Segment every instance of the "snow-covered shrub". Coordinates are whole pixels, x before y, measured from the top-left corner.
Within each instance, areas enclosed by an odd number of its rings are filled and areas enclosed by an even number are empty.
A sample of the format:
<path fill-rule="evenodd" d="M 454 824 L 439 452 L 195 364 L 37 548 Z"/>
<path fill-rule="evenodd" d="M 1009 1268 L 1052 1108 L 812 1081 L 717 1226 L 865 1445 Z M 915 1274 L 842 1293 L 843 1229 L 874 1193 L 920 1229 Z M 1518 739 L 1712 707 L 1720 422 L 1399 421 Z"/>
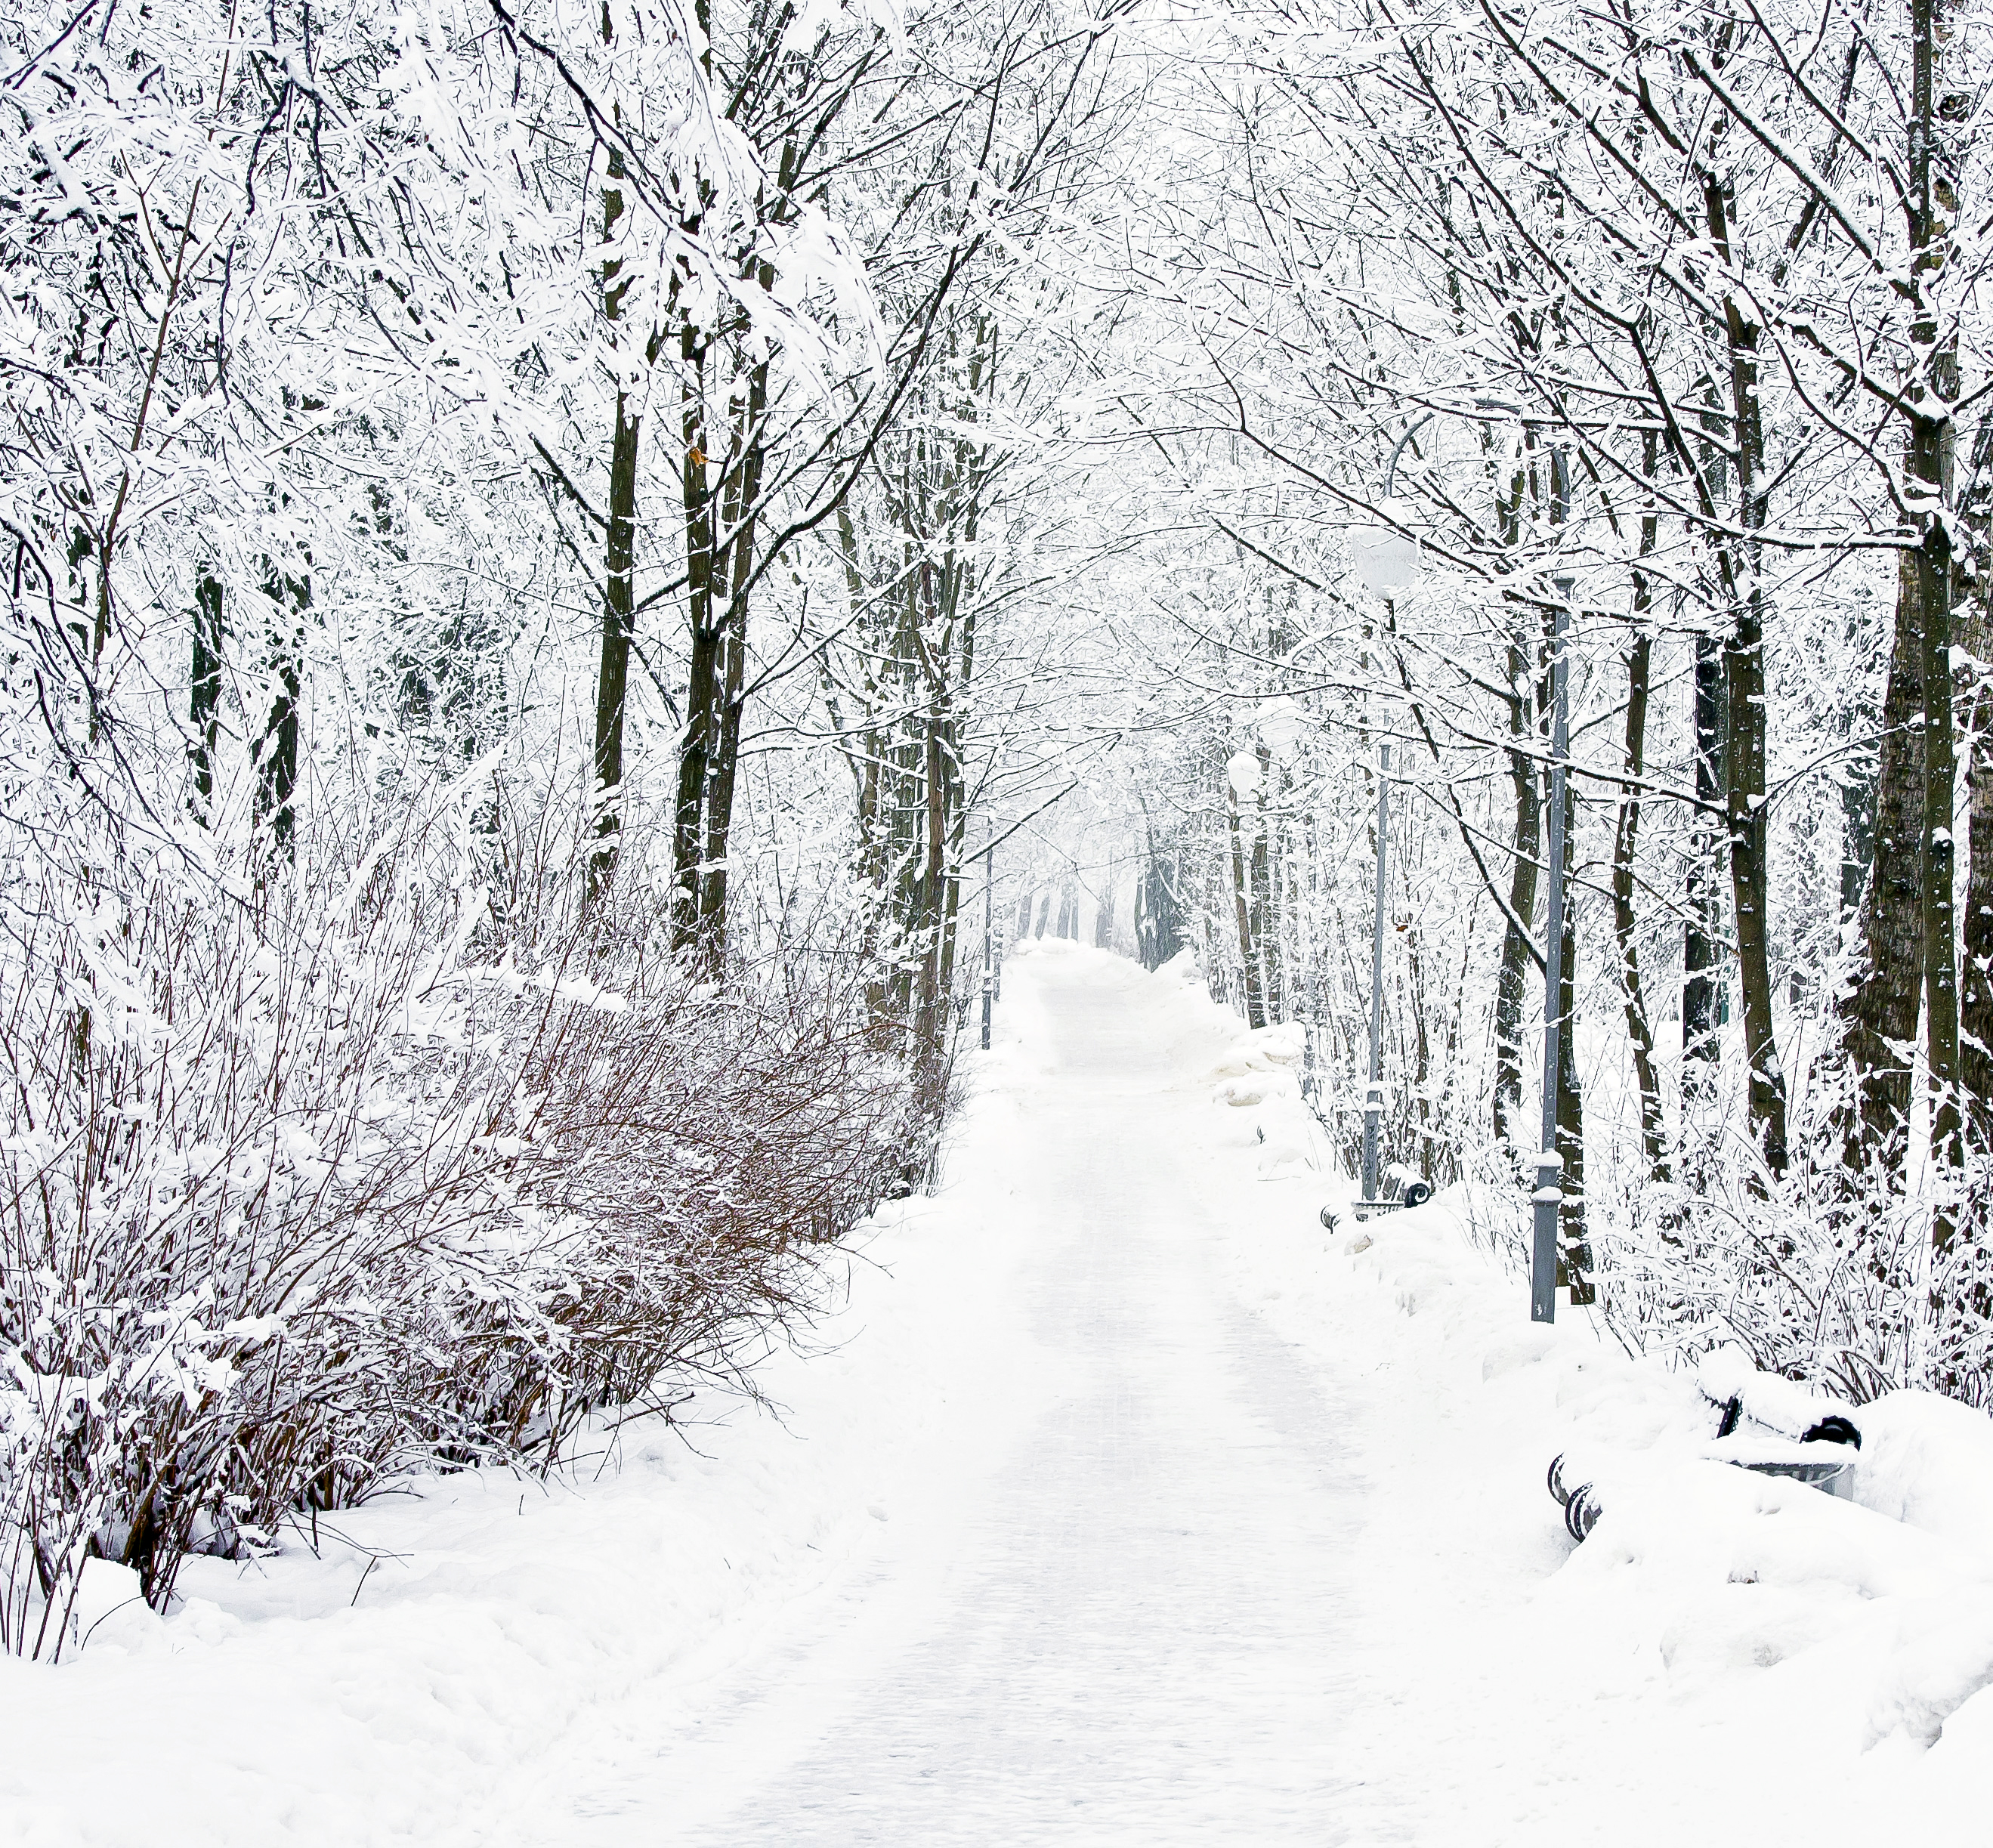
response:
<path fill-rule="evenodd" d="M 638 933 L 542 931 L 494 958 L 488 908 L 448 829 L 432 826 L 340 868 L 231 885 L 168 853 L 111 880 L 76 866 L 6 892 L 0 1215 L 0 1648 L 56 1655 L 84 1559 L 94 1554 L 133 1566 L 156 1604 L 188 1551 L 253 1549 L 290 1510 L 338 1506 L 409 1467 L 527 1456 L 551 1461 L 578 1420 L 603 1406 L 663 1403 L 689 1371 L 730 1368 L 744 1340 L 805 1310 L 817 1254 L 874 1204 L 900 1170 L 911 1127 L 905 1076 L 869 1044 L 860 983 L 815 979 L 808 959 L 742 971 L 721 990 L 695 986 Z"/>
<path fill-rule="evenodd" d="M 807 1313 L 817 1253 L 847 1231 L 894 1184 L 913 1128 L 912 1100 L 902 1071 L 868 1049 L 861 999 L 774 968 L 746 969 L 716 992 L 661 963 L 628 988 L 601 996 L 526 992 L 491 1012 L 510 1091 L 484 1095 L 484 1143 L 498 1159 L 505 1197 L 482 1210 L 480 1254 L 456 1272 L 450 1290 L 410 1293 L 429 1321 L 401 1334 L 398 1348 L 416 1375 L 410 1419 L 440 1454 L 465 1443 L 552 1455 L 578 1420 L 601 1406 L 635 1404 L 689 1370 L 729 1370 L 744 1332 Z"/>
<path fill-rule="evenodd" d="M 1895 1389 L 1931 1389 L 1980 1405 L 1993 1395 L 1993 1339 L 1985 1201 L 1993 1196 L 1993 1166 L 1976 1153 L 1953 1175 L 1916 1160 L 1909 1189 L 1889 1174 L 1847 1166 L 1848 1074 L 1831 1054 L 1800 1068 L 1791 1114 L 1793 1163 L 1783 1177 L 1770 1173 L 1745 1128 L 1740 1060 L 1721 1075 L 1720 1087 L 1678 1141 L 1670 1180 L 1654 1180 L 1639 1150 L 1603 1139 L 1587 1176 L 1602 1308 L 1608 1324 L 1631 1351 L 1672 1349 L 1693 1360 L 1727 1341 L 1739 1344 L 1759 1368 L 1862 1404 Z M 1933 1218 L 1940 1214 L 1958 1228 L 1950 1253 L 1935 1252 Z"/>

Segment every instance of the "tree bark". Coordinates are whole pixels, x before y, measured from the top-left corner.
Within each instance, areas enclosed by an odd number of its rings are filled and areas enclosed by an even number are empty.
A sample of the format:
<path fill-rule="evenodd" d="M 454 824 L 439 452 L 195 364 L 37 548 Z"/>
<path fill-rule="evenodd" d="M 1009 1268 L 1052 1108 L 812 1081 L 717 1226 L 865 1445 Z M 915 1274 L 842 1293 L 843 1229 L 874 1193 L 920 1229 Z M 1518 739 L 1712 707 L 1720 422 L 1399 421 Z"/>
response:
<path fill-rule="evenodd" d="M 593 749 L 595 845 L 590 853 L 584 904 L 591 915 L 598 911 L 613 881 L 620 856 L 624 733 L 629 660 L 634 631 L 635 513 L 639 422 L 631 413 L 626 393 L 618 384 L 610 451 L 605 545 L 605 572 L 597 672 Z M 614 240 L 624 210 L 624 161 L 620 149 L 610 149 L 601 200 L 604 244 Z M 602 306 L 613 346 L 627 284 L 620 278 L 620 260 L 606 258 L 601 272 Z M 604 40 L 614 39 L 613 24 L 605 3 L 601 22 Z"/>
<path fill-rule="evenodd" d="M 600 907 L 614 879 L 619 857 L 628 666 L 634 632 L 635 505 L 638 470 L 638 420 L 630 415 L 624 393 L 617 395 L 610 473 L 604 586 L 597 673 L 593 757 L 596 810 L 593 824 L 596 845 L 590 855 L 586 893 L 590 911 Z"/>
<path fill-rule="evenodd" d="M 1564 901 L 1557 1008 L 1558 1085 L 1555 1110 L 1557 1152 L 1563 1159 L 1559 1283 L 1568 1286 L 1573 1304 L 1588 1304 L 1595 1300 L 1595 1286 L 1591 1280 L 1592 1259 L 1587 1236 L 1582 1086 L 1578 1067 L 1575 1033 L 1577 937 L 1574 876 L 1578 813 L 1575 780 L 1566 777 L 1563 847 Z"/>
<path fill-rule="evenodd" d="M 1766 815 L 1764 668 L 1761 594 L 1754 589 L 1742 599 L 1736 628 L 1725 649 L 1726 685 L 1729 707 L 1730 784 L 1728 790 L 1732 892 L 1736 922 L 1739 987 L 1749 1068 L 1750 1120 L 1766 1163 L 1774 1174 L 1783 1173 L 1787 1156 L 1784 1081 L 1774 1038 L 1772 979 L 1769 969 L 1767 837 Z"/>
<path fill-rule="evenodd" d="M 1227 799 L 1236 923 L 1243 973 L 1243 986 L 1249 1026 L 1256 1030 L 1267 1025 L 1263 995 L 1260 988 L 1249 895 L 1248 877 L 1237 796 L 1227 781 Z"/>
<path fill-rule="evenodd" d="M 1742 540 L 1721 544 L 1719 557 L 1732 624 L 1725 646 L 1725 681 L 1727 703 L 1726 794 L 1739 984 L 1749 1075 L 1749 1111 L 1752 1132 L 1768 1169 L 1780 1175 L 1786 1166 L 1786 1088 L 1776 1044 L 1769 960 L 1766 763 L 1766 729 L 1762 534 L 1769 514 L 1764 476 L 1764 439 L 1759 381 L 1760 330 L 1738 296 L 1730 295 L 1724 300 L 1725 337 L 1729 364 L 1732 449 L 1737 476 L 1737 514 Z M 1728 186 L 1711 177 L 1704 181 L 1704 203 L 1712 244 L 1727 264 L 1732 200 Z"/>
<path fill-rule="evenodd" d="M 1851 1063 L 1853 1114 L 1843 1136 L 1844 1165 L 1858 1172 L 1872 1163 L 1894 1181 L 1902 1177 L 1911 1095 L 1910 1049 L 1918 1028 L 1923 962 L 1923 856 L 1919 849 L 1923 822 L 1925 673 L 1926 661 L 1920 577 L 1908 553 L 1899 558 L 1896 605 L 1878 761 L 1874 861 L 1861 910 L 1863 971 L 1844 1007 L 1842 1044 Z"/>
<path fill-rule="evenodd" d="M 1974 1153 L 1993 1152 L 1993 699 L 1982 686 L 1972 697 L 1966 743 L 1968 863 L 1962 936 L 1960 1074 L 1969 1145 Z M 1985 661 L 1993 647 L 1993 623 L 1989 623 L 1983 588 L 1969 604 L 1966 622 L 1965 649 L 1975 660 Z"/>
<path fill-rule="evenodd" d="M 745 703 L 750 596 L 765 456 L 763 437 L 771 368 L 764 360 L 750 369 L 744 405 L 730 442 L 727 483 L 720 500 L 721 528 L 712 535 L 716 547 L 715 599 L 724 598 L 720 647 L 723 664 L 715 677 L 719 707 L 709 729 L 709 753 L 706 767 L 703 859 L 697 881 L 696 935 L 702 966 L 709 979 L 718 980 L 723 969 L 729 932 L 729 854 Z"/>
<path fill-rule="evenodd" d="M 1262 743 L 1256 749 L 1260 774 L 1255 795 L 1256 824 L 1250 859 L 1252 938 L 1256 947 L 1262 1007 L 1267 1020 L 1282 1019 L 1277 911 L 1274 900 L 1271 859 L 1271 823 L 1267 794 L 1272 773 L 1270 750 Z"/>
<path fill-rule="evenodd" d="M 286 859 L 295 858 L 295 798 L 299 773 L 304 622 L 313 598 L 309 575 L 289 579 L 272 568 L 265 588 L 269 610 L 266 665 L 272 685 L 272 699 L 256 753 L 258 783 L 255 808 L 258 822 L 268 827 L 273 844 Z"/>
<path fill-rule="evenodd" d="M 1698 804 L 1690 839 L 1687 916 L 1684 926 L 1684 982 L 1682 992 L 1682 1085 L 1684 1102 L 1711 1096 L 1721 1053 L 1714 973 L 1719 965 L 1720 924 L 1716 872 L 1718 848 L 1710 815 L 1722 804 L 1725 777 L 1723 671 L 1721 645 L 1714 637 L 1698 634 L 1694 643 L 1693 723 L 1695 741 L 1695 790 Z"/>
<path fill-rule="evenodd" d="M 1924 1006 L 1929 1077 L 1933 1091 L 1931 1146 L 1933 1161 L 1955 1170 L 1963 1161 L 1959 1101 L 1960 1023 L 1955 952 L 1954 745 L 1950 644 L 1951 547 L 1946 521 L 1933 516 L 1927 518 L 1923 542 L 1915 555 L 1924 617 L 1925 790 L 1923 869 Z M 1937 463 L 1942 431 L 1939 419 L 1920 420 L 1912 466 Z M 1940 1252 L 1951 1242 L 1953 1225 L 1950 1208 L 1940 1204 L 1933 1235 Z"/>
<path fill-rule="evenodd" d="M 680 955 L 697 953 L 706 788 L 715 747 L 719 688 L 723 683 L 723 637 L 715 614 L 714 509 L 709 486 L 703 375 L 706 360 L 698 330 L 688 324 L 679 333 L 682 367 L 680 507 L 685 545 L 687 615 L 689 641 L 685 726 L 680 746 L 672 828 L 672 948 Z"/>
<path fill-rule="evenodd" d="M 203 826 L 211 825 L 215 762 L 218 747 L 224 627 L 224 586 L 211 572 L 203 572 L 197 582 L 193 614 L 190 692 L 190 718 L 195 740 L 190 753 L 194 790 L 193 816 Z"/>
<path fill-rule="evenodd" d="M 1923 972 L 1927 1066 L 1932 1093 L 1931 1152 L 1934 1165 L 1955 1171 L 1964 1160 L 1958 1090 L 1961 1047 L 1955 944 L 1955 752 L 1951 642 L 1954 558 L 1947 511 L 1951 497 L 1952 409 L 1961 390 L 1956 343 L 1940 341 L 1937 319 L 1925 300 L 1910 328 L 1913 349 L 1923 354 L 1922 375 L 1909 395 L 1912 414 L 1906 483 L 1916 494 L 1920 543 L 1913 555 L 1923 627 Z M 1946 124 L 1951 113 L 1940 95 L 1943 46 L 1951 29 L 1941 0 L 1911 0 L 1913 70 L 1909 151 L 1914 280 L 1920 292 L 1939 287 L 1961 174 Z M 1933 1214 L 1932 1245 L 1940 1260 L 1950 1253 L 1957 1229 L 1954 1203 L 1940 1193 Z"/>
<path fill-rule="evenodd" d="M 1665 1183 L 1670 1176 L 1663 1102 L 1654 1061 L 1654 1037 L 1643 992 L 1639 963 L 1637 920 L 1633 903 L 1634 870 L 1640 813 L 1639 781 L 1643 774 L 1645 730 L 1650 683 L 1653 644 L 1651 634 L 1637 632 L 1628 656 L 1628 700 L 1624 747 L 1630 781 L 1623 787 L 1616 821 L 1612 875 L 1615 930 L 1626 1017 L 1639 1089 L 1643 1149 L 1651 1179 Z M 1649 599 L 1645 578 L 1636 579 L 1636 620 L 1646 614 Z"/>
<path fill-rule="evenodd" d="M 1507 753 L 1513 801 L 1514 845 L 1508 911 L 1497 976 L 1495 1016 L 1494 1132 L 1499 1144 L 1512 1153 L 1520 1150 L 1516 1130 L 1521 1115 L 1523 1013 L 1531 957 L 1523 928 L 1533 917 L 1542 849 L 1542 798 L 1538 767 L 1533 757 L 1517 743 Z M 1509 729 L 1512 741 L 1526 739 L 1530 730 L 1530 658 L 1520 641 L 1511 638 L 1508 663 Z"/>

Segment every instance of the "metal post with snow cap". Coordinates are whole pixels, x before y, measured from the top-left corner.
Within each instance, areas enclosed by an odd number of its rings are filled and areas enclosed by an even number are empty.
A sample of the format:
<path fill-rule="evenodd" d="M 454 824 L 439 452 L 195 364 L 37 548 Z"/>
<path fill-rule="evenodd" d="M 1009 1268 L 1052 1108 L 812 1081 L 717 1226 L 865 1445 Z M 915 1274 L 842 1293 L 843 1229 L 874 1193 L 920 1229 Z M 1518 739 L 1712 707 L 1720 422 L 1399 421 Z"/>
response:
<path fill-rule="evenodd" d="M 1388 847 L 1390 744 L 1381 740 L 1379 745 L 1375 898 L 1368 1067 L 1364 1103 L 1361 1180 L 1364 1204 L 1377 1204 L 1379 1146 L 1384 1095 L 1382 1079 L 1382 992 Z M 1427 417 L 1412 425 L 1394 449 L 1387 471 L 1385 494 L 1378 509 L 1389 524 L 1358 529 L 1351 537 L 1355 569 L 1366 588 L 1384 605 L 1387 627 L 1395 623 L 1395 598 L 1417 582 L 1422 566 L 1419 546 L 1406 529 L 1406 515 L 1390 497 L 1400 454 Z"/>
<path fill-rule="evenodd" d="M 981 1049 L 986 1051 L 990 1048 L 992 1037 L 992 1015 L 995 980 L 993 916 L 993 841 L 984 852 L 985 892 L 983 965 L 981 979 Z"/>
<path fill-rule="evenodd" d="M 1379 1134 L 1383 1104 L 1381 1066 L 1383 963 L 1389 813 L 1390 744 L 1380 743 L 1379 760 L 1376 883 L 1367 1081 L 1363 1115 L 1362 1179 L 1364 1201 L 1373 1204 L 1377 1197 Z"/>
<path fill-rule="evenodd" d="M 1548 873 L 1544 945 L 1545 993 L 1540 1139 L 1534 1194 L 1531 1281 L 1531 1320 L 1547 1323 L 1554 1321 L 1563 1193 L 1561 1184 L 1564 1160 L 1557 1148 L 1557 1102 L 1561 1080 L 1560 1065 L 1562 990 L 1566 725 L 1567 722 L 1564 642 L 1567 603 L 1561 601 L 1554 614 L 1552 662 L 1553 704 L 1550 809 L 1546 858 Z M 1561 592 L 1571 580 L 1559 579 Z"/>
<path fill-rule="evenodd" d="M 1554 1322 L 1561 1211 L 1563 1158 L 1557 1148 L 1557 1102 L 1561 1080 L 1560 1061 L 1562 1016 L 1564 880 L 1567 729 L 1566 635 L 1572 578 L 1561 574 L 1555 580 L 1558 596 L 1554 613 L 1550 666 L 1552 690 L 1550 811 L 1546 856 L 1547 876 L 1544 948 L 1545 992 L 1540 1147 L 1536 1158 L 1537 1186 L 1533 1194 L 1530 1317 L 1537 1322 Z M 1561 533 L 1567 511 L 1564 452 L 1561 446 L 1552 452 L 1553 524 Z"/>

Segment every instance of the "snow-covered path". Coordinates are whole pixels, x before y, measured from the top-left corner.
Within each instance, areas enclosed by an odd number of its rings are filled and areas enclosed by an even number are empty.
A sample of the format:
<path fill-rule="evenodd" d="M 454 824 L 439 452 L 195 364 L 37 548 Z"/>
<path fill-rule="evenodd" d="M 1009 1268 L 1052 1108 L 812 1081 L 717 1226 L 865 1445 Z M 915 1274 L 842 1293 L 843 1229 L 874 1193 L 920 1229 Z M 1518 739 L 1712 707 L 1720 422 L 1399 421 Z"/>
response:
<path fill-rule="evenodd" d="M 1773 1584 L 1747 1614 L 1724 1611 L 1705 1561 L 1672 1613 L 1603 1546 L 1574 1563 L 1540 1474 L 1559 1427 L 1554 1408 L 1615 1377 L 1589 1327 L 1531 1330 L 1516 1288 L 1448 1243 L 1461 1275 L 1402 1265 L 1394 1292 L 1352 1274 L 1317 1225 L 1321 1177 L 1261 1180 L 1258 1112 L 1213 1104 L 1213 1078 L 1236 1069 L 1238 1026 L 1205 1002 L 1096 954 L 1044 945 L 1017 965 L 999 1057 L 951 1177 L 1008 1261 L 965 1311 L 993 1328 L 981 1364 L 944 1369 L 946 1405 L 930 1437 L 957 1467 L 930 1496 L 909 1483 L 893 1521 L 911 1522 L 889 1559 L 849 1575 L 722 1698 L 685 1713 L 684 1730 L 590 1788 L 574 1842 L 696 1848 L 963 1848 L 1485 1845 L 1858 1843 L 1946 1798 L 1909 1751 L 1882 1746 L 1852 1764 L 1846 1686 L 1766 1670 L 1831 1627 Z M 1825 1780 L 1837 1789 L 1830 1812 L 1793 1791 Z"/>
<path fill-rule="evenodd" d="M 938 1197 L 882 1211 L 850 1295 L 814 1354 L 774 1356 L 762 1374 L 783 1419 L 716 1400 L 693 1440 L 644 1427 L 618 1435 L 613 1466 L 540 1483 L 491 1471 L 424 1481 L 249 1566 L 191 1561 L 173 1614 L 123 1613 L 60 1669 L 0 1660 L 0 1848 L 1675 1848 L 1984 1841 L 1983 1774 L 1993 1747 L 1993 1580 L 1975 1515 L 1953 1521 L 1967 1542 L 1706 1462 L 1620 1501 L 1575 1554 L 1541 1485 L 1547 1457 L 1590 1430 L 1638 1449 L 1701 1406 L 1685 1376 L 1627 1362 L 1583 1317 L 1532 1329 L 1520 1285 L 1471 1245 L 1445 1206 L 1332 1238 L 1318 1221 L 1329 1179 L 1283 1159 L 1298 1108 L 1270 1046 L 1188 985 L 1096 951 L 1046 944 L 1010 965 L 996 1050 L 975 1064 L 973 1102 Z"/>
<path fill-rule="evenodd" d="M 754 1703 L 724 1722 L 741 1736 L 731 1779 L 740 1804 L 686 1839 L 712 1844 L 1140 1843 L 1181 1839 L 1322 1842 L 1339 1808 L 1332 1741 L 1349 1708 L 1349 1535 L 1366 1498 L 1344 1439 L 1350 1407 L 1326 1394 L 1219 1275 L 1219 1240 L 1171 1087 L 1179 1076 L 1126 989 L 1068 979 L 1053 964 L 1037 996 L 1051 1030 L 1051 1060 L 1018 1124 L 1014 1224 L 1037 1228 L 1024 1296 L 1030 1365 L 1048 1385 L 1044 1400 L 966 1516 L 924 1635 L 815 1693 L 836 1716 L 799 1761 L 764 1775 L 757 1761 Z"/>

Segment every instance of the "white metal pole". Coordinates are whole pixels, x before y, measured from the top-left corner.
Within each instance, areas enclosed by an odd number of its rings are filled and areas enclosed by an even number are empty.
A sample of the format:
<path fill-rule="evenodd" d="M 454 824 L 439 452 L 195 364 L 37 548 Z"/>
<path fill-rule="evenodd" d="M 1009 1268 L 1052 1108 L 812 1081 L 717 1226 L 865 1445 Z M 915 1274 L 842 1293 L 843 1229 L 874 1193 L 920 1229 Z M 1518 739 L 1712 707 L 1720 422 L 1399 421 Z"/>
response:
<path fill-rule="evenodd" d="M 1380 743 L 1376 830 L 1376 863 L 1368 1078 L 1365 1101 L 1362 1164 L 1362 1197 L 1366 1202 L 1376 1201 L 1379 1127 L 1384 1099 L 1381 1080 L 1382 1038 L 1382 994 L 1388 831 L 1389 743 Z"/>
<path fill-rule="evenodd" d="M 1562 1020 L 1564 838 L 1568 740 L 1567 640 L 1573 579 L 1561 576 L 1556 580 L 1559 599 L 1554 614 L 1551 658 L 1552 706 L 1549 823 L 1547 846 L 1547 885 L 1544 950 L 1546 975 L 1540 1139 L 1533 1211 L 1531 1288 L 1531 1320 L 1547 1324 L 1554 1319 L 1563 1190 L 1561 1185 L 1562 1156 L 1557 1148 L 1557 1105 L 1561 1082 L 1560 1046 Z M 1552 456 L 1554 521 L 1561 530 L 1568 512 L 1568 482 L 1564 453 L 1560 449 Z"/>
<path fill-rule="evenodd" d="M 985 908 L 983 965 L 981 982 L 981 1048 L 986 1050 L 990 1048 L 994 981 L 993 897 L 993 843 L 985 850 Z"/>

